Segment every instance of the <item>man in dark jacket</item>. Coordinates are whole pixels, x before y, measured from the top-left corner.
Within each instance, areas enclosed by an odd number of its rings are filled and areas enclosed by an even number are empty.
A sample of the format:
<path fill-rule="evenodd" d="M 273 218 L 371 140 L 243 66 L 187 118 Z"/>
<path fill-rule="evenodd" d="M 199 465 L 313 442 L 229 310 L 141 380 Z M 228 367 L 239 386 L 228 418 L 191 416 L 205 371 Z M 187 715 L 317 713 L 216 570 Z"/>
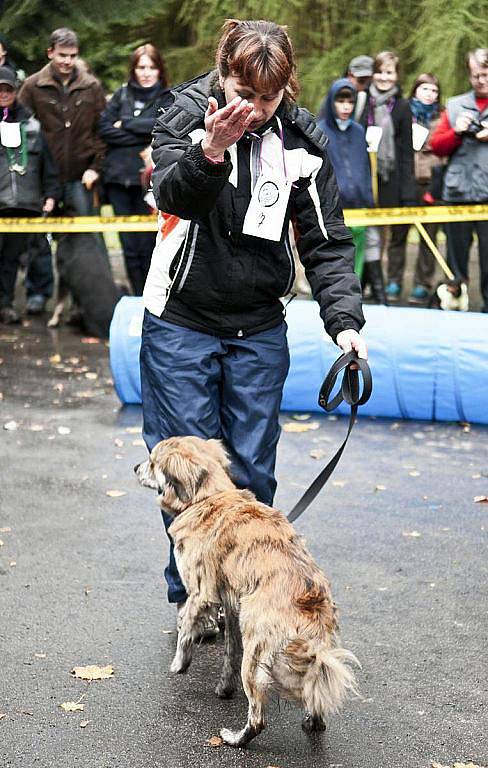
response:
<path fill-rule="evenodd" d="M 55 165 L 47 144 L 42 134 L 39 123 L 26 108 L 18 104 L 16 96 L 16 76 L 8 67 L 0 67 L 0 217 L 33 216 L 51 212 L 61 192 Z M 27 245 L 28 234 L 0 233 L 0 321 L 7 323 L 19 322 L 20 316 L 13 306 L 15 285 L 20 255 Z"/>
<path fill-rule="evenodd" d="M 85 216 L 94 214 L 93 201 L 94 189 L 103 165 L 105 146 L 97 132 L 99 118 L 106 104 L 102 87 L 97 79 L 78 63 L 79 46 L 76 34 L 71 29 L 59 28 L 51 34 L 47 55 L 50 61 L 44 68 L 26 79 L 19 93 L 19 100 L 33 112 L 39 120 L 58 168 L 62 189 L 61 205 L 63 214 L 67 216 Z M 105 244 L 101 236 L 96 237 L 104 257 L 108 260 Z M 65 272 L 65 265 L 58 260 L 58 267 L 62 277 Z"/>

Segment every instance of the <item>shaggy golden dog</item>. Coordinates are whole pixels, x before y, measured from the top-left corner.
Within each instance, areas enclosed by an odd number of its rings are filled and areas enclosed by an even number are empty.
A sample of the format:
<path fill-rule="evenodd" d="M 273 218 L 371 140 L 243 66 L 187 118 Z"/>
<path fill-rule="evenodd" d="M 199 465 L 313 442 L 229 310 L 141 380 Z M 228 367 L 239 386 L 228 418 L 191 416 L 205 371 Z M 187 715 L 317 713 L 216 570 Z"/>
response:
<path fill-rule="evenodd" d="M 249 705 L 247 724 L 240 731 L 220 730 L 223 741 L 234 746 L 244 746 L 265 728 L 265 704 L 271 692 L 299 703 L 306 711 L 302 726 L 306 732 L 324 730 L 328 713 L 337 712 L 348 694 L 357 692 L 352 665 L 358 663 L 353 653 L 340 647 L 335 609 L 328 582 L 309 554 L 302 540 L 282 513 L 261 503 L 248 491 L 236 489 L 228 473 L 229 461 L 220 441 L 188 437 L 174 437 L 156 444 L 148 461 L 135 467 L 140 483 L 159 490 L 161 507 L 176 517 L 168 530 L 175 543 L 176 562 L 188 595 L 171 672 L 184 673 L 191 663 L 193 645 L 199 634 L 199 621 L 207 611 L 223 604 L 225 615 L 225 653 L 221 677 L 216 689 L 217 696 L 232 697 L 238 681 L 240 654 L 242 649 L 241 677 Z"/>

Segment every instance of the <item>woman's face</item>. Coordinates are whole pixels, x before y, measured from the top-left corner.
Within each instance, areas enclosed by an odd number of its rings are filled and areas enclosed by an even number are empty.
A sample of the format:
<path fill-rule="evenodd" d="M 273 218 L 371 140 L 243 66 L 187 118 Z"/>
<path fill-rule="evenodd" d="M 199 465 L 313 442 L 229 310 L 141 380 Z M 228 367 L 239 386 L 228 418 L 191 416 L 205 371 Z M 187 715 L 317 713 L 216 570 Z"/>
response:
<path fill-rule="evenodd" d="M 373 74 L 373 82 L 379 91 L 388 91 L 398 82 L 398 74 L 393 62 L 389 62 L 381 65 L 380 71 Z"/>
<path fill-rule="evenodd" d="M 255 118 L 248 128 L 247 131 L 255 131 L 271 119 L 282 100 L 284 93 L 284 88 L 274 93 L 266 93 L 256 92 L 253 87 L 243 82 L 239 77 L 230 75 L 225 78 L 220 80 L 220 85 L 224 92 L 227 104 L 238 96 L 252 103 L 255 114 Z"/>
<path fill-rule="evenodd" d="M 152 60 L 147 54 L 143 54 L 140 58 L 135 68 L 135 76 L 137 81 L 140 86 L 148 88 L 154 86 L 159 81 L 160 71 L 156 66 Z"/>
<path fill-rule="evenodd" d="M 438 101 L 438 97 L 439 91 L 438 87 L 434 84 L 428 83 L 423 83 L 416 88 L 415 94 L 415 98 L 419 100 L 422 104 L 430 106 Z"/>
<path fill-rule="evenodd" d="M 0 86 L 0 108 L 10 108 L 14 103 L 16 99 L 16 92 L 14 88 L 7 84 L 3 83 Z"/>

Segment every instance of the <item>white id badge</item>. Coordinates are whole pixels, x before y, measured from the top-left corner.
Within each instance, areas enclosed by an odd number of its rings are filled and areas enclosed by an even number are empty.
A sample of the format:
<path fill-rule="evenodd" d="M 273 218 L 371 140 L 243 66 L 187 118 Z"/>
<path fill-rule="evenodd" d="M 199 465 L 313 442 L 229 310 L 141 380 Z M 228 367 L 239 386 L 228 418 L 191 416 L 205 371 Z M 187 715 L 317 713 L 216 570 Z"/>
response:
<path fill-rule="evenodd" d="M 429 129 L 417 123 L 412 123 L 412 142 L 414 151 L 420 151 L 424 145 L 427 138 L 429 134 Z"/>
<path fill-rule="evenodd" d="M 367 127 L 366 134 L 366 141 L 368 145 L 368 152 L 378 152 L 378 148 L 382 137 L 383 129 L 379 126 L 372 125 Z"/>
<path fill-rule="evenodd" d="M 0 142 L 4 147 L 13 148 L 19 147 L 21 143 L 20 123 L 11 123 L 4 121 L 0 121 Z"/>
<path fill-rule="evenodd" d="M 291 181 L 283 177 L 272 175 L 264 172 L 259 178 L 254 189 L 246 214 L 242 230 L 243 234 L 250 235 L 264 239 L 278 242 L 281 238 L 288 202 L 291 190 Z"/>

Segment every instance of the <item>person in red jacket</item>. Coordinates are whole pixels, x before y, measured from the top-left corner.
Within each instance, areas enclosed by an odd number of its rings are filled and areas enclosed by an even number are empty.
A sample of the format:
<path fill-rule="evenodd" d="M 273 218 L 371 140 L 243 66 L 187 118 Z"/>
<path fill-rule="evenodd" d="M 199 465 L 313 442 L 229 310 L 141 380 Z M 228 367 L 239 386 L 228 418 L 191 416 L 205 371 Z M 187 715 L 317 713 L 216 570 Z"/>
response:
<path fill-rule="evenodd" d="M 446 109 L 431 140 L 432 149 L 437 156 L 449 158 L 443 185 L 443 201 L 450 203 L 480 204 L 488 202 L 488 48 L 470 51 L 466 58 L 472 90 L 448 100 Z M 448 262 L 458 278 L 467 283 L 468 275 L 469 252 L 475 230 L 478 238 L 480 270 L 480 287 L 483 301 L 482 312 L 488 312 L 488 221 L 446 223 Z"/>

